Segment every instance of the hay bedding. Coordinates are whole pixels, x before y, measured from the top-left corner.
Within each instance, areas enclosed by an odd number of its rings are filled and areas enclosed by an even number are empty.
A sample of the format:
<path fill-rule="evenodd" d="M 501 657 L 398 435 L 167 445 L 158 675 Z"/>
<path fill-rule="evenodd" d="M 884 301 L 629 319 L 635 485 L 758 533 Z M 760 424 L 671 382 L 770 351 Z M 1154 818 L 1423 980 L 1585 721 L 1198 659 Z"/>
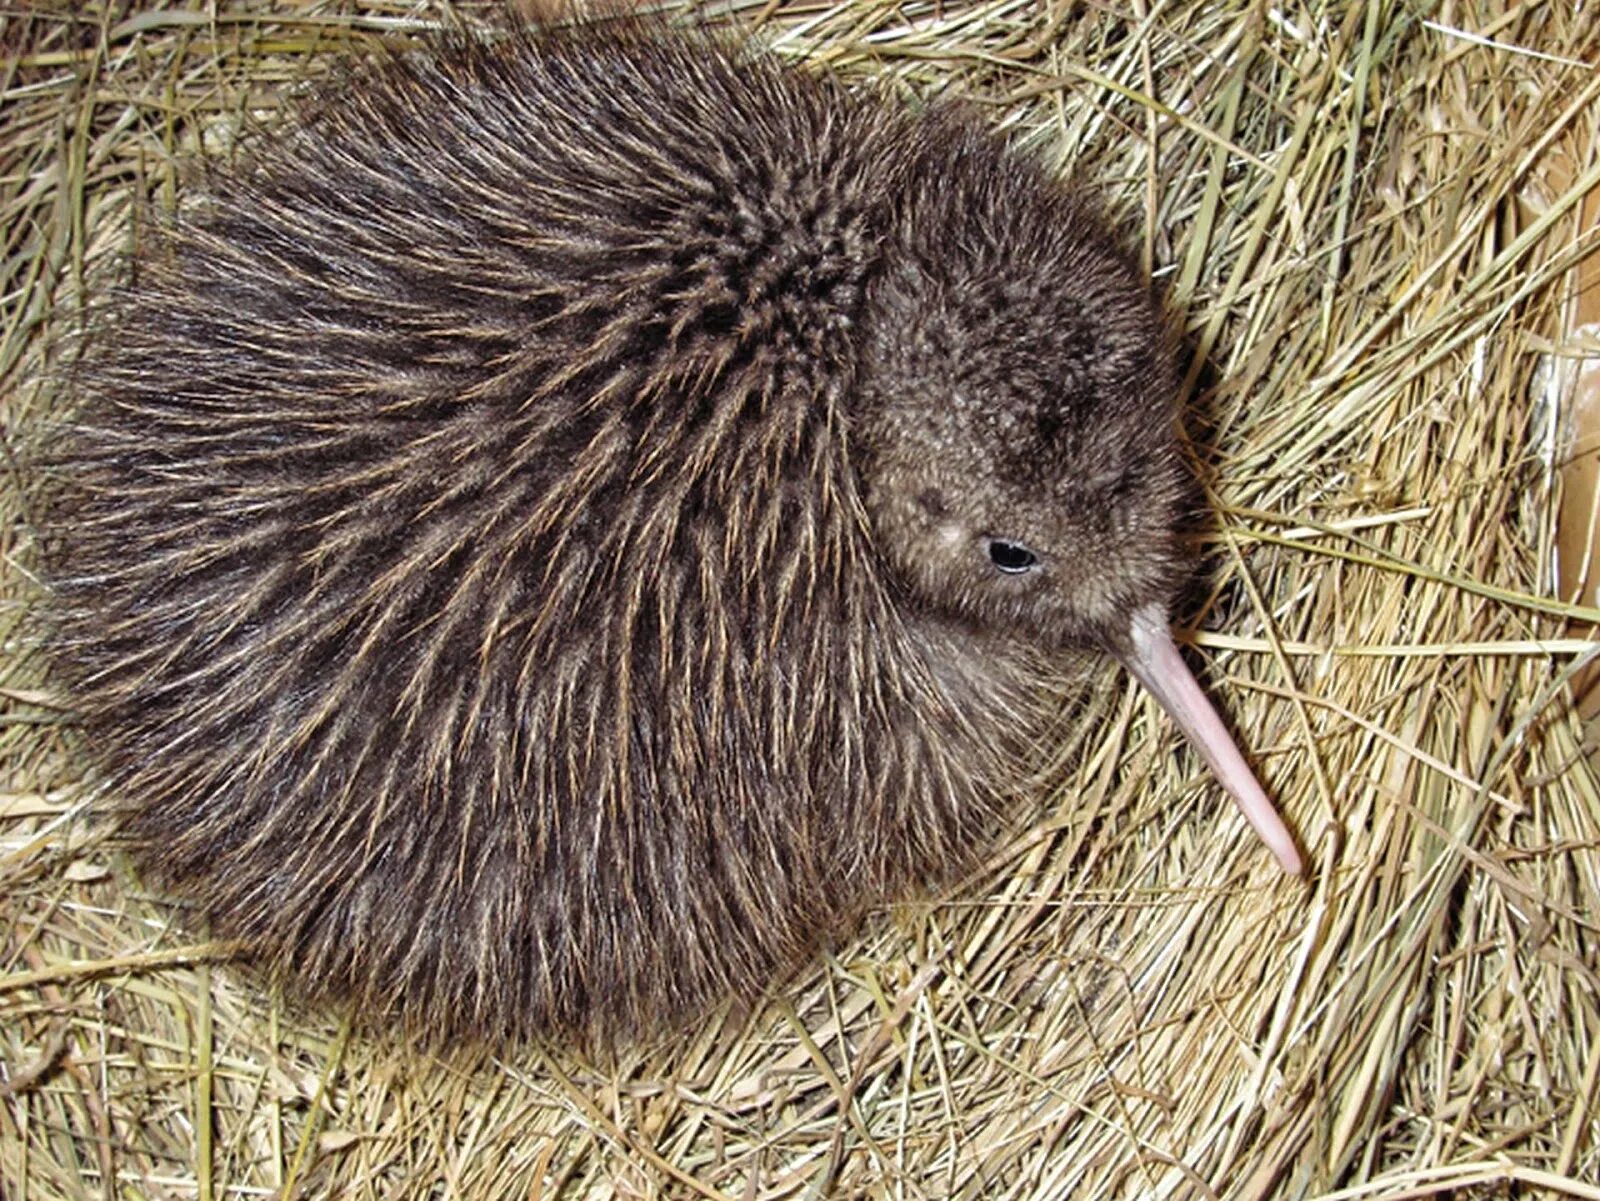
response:
<path fill-rule="evenodd" d="M 1567 688 L 1597 611 L 1563 603 L 1551 572 L 1564 399 L 1596 345 L 1572 334 L 1582 260 L 1600 241 L 1582 206 L 1600 181 L 1600 20 L 1577 5 L 1062 5 L 1010 3 L 737 5 L 719 18 L 752 25 L 784 55 L 915 97 L 962 95 L 1051 164 L 1085 165 L 1125 217 L 1193 349 L 1197 450 L 1222 515 L 1195 607 L 1211 681 L 1311 854 L 1310 883 L 1285 881 L 1145 699 L 1117 680 L 1102 690 L 1098 737 L 980 873 L 948 899 L 890 913 L 764 1009 L 606 1067 L 536 1050 L 503 1063 L 440 1063 L 373 1047 L 274 1002 L 146 893 L 92 824 L 66 721 L 19 624 L 33 602 L 24 494 L 6 477 L 0 771 L 0 1194 L 11 1201 L 64 1197 L 1283 1197 L 1600 1196 L 1600 798 Z M 164 8 L 60 4 L 4 10 L 0 129 L 0 362 L 8 439 L 26 437 L 48 414 L 50 348 L 128 248 L 136 202 L 178 203 L 196 149 L 219 153 L 349 45 L 473 11 L 397 3 Z"/>

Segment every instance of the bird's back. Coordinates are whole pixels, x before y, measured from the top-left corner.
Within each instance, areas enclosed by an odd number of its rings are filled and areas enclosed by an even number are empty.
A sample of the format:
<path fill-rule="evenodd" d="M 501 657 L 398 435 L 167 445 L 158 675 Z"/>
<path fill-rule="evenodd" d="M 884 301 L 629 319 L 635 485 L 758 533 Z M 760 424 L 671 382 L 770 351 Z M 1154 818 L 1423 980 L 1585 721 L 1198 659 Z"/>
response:
<path fill-rule="evenodd" d="M 603 1037 L 654 1026 L 729 991 L 749 993 L 866 905 L 958 862 L 989 798 L 922 639 L 874 568 L 850 453 L 851 330 L 894 218 L 904 149 L 930 133 L 873 102 L 697 41 L 590 35 L 468 44 L 376 65 L 314 104 L 291 132 L 219 180 L 192 214 L 155 237 L 81 373 L 81 408 L 51 526 L 61 615 L 56 644 L 130 836 L 155 875 L 199 901 L 220 934 L 246 938 L 266 962 L 435 1038 L 565 1032 Z"/>

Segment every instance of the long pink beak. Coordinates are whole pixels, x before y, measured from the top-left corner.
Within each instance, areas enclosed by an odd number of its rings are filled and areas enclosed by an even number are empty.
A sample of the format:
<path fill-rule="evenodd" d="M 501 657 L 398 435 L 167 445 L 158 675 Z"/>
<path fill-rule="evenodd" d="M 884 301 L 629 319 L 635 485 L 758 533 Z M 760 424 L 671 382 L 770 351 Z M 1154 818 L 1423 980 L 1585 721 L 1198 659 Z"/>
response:
<path fill-rule="evenodd" d="M 1150 691 L 1198 749 L 1220 782 L 1228 790 L 1259 837 L 1271 849 L 1286 872 L 1300 875 L 1304 864 L 1292 837 L 1197 682 L 1184 663 L 1170 635 L 1165 614 L 1153 604 L 1137 610 L 1132 619 L 1130 645 L 1121 658 L 1127 668 Z"/>

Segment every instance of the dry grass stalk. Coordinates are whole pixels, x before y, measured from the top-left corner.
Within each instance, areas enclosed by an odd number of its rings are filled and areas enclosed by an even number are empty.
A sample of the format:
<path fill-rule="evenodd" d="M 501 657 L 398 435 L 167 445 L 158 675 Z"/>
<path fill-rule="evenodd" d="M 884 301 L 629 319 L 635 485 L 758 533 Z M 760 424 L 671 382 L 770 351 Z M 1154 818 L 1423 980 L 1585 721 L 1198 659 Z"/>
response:
<path fill-rule="evenodd" d="M 1317 864 L 1309 886 L 1284 882 L 1142 697 L 1107 687 L 1096 740 L 986 867 L 955 897 L 894 913 L 765 1010 L 605 1068 L 542 1052 L 477 1066 L 408 1059 L 281 1010 L 139 886 L 91 826 L 64 719 L 18 624 L 32 599 L 24 494 L 5 486 L 0 825 L 0 1193 L 11 1199 L 102 1196 L 1247 1197 L 1600 1196 L 1600 797 L 1565 690 L 1597 617 L 1550 594 L 1555 409 L 1571 356 L 1561 320 L 1575 262 L 1600 239 L 1576 214 L 1600 179 L 1600 22 L 1572 6 L 1457 5 L 1433 18 L 1392 6 L 891 4 L 736 4 L 721 17 L 751 25 L 782 54 L 920 99 L 952 94 L 982 107 L 1027 150 L 1100 180 L 1124 213 L 1196 352 L 1197 446 L 1222 515 L 1199 636 L 1214 682 Z M 58 5 L 0 15 L 1 393 L 12 438 L 47 419 L 52 341 L 115 269 L 138 202 L 175 203 L 194 150 L 220 153 L 345 48 L 444 18 L 445 6 L 397 3 L 136 8 Z"/>

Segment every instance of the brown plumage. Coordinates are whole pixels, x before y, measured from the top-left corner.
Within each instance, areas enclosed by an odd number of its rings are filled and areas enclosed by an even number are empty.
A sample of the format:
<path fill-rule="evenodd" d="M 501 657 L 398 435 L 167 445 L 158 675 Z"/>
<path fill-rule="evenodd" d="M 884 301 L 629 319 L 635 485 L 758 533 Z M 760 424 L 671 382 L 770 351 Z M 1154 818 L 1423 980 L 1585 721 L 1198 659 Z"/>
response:
<path fill-rule="evenodd" d="M 1052 716 L 1051 690 L 1084 647 L 1118 653 L 1201 726 L 1159 619 L 1189 567 L 1175 534 L 1188 493 L 1173 429 L 1173 379 L 1147 289 L 1083 202 L 949 110 L 911 116 L 877 98 L 691 37 L 589 32 L 455 41 L 359 70 L 143 248 L 137 277 L 89 348 L 47 534 L 60 615 L 53 646 L 127 834 L 151 873 L 313 995 L 356 1000 L 367 1017 L 439 1041 L 551 1035 L 607 1042 L 680 1021 L 726 995 L 754 995 L 872 905 L 948 878 L 980 849 L 998 808 L 1026 785 Z M 1293 847 L 1250 795 L 1257 820 L 1293 868 Z"/>

